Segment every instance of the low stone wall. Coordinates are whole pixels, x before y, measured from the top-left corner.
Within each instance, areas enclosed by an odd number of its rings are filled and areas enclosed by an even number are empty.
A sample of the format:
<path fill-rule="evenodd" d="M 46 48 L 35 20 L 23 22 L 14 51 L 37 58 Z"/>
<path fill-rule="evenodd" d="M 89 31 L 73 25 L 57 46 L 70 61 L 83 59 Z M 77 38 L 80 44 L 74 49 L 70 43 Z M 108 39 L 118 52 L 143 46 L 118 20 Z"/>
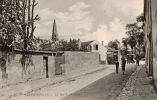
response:
<path fill-rule="evenodd" d="M 58 55 L 52 56 L 54 55 L 36 54 L 35 55 L 31 54 L 32 64 L 33 64 L 32 66 L 22 67 L 20 60 L 22 58 L 22 54 L 15 54 L 14 60 L 13 58 L 10 62 L 10 63 L 7 62 L 6 72 L 7 76 L 7 78 L 2 78 L 2 69 L 0 72 L 0 84 L 2 84 L 4 83 L 5 85 L 10 84 L 15 84 L 20 82 L 24 82 L 28 80 L 34 80 L 44 78 L 48 77 L 52 77 L 56 75 L 60 75 L 75 76 L 89 72 L 88 71 L 88 70 L 99 66 L 99 53 L 83 52 L 64 52 L 64 54 Z M 46 67 L 46 59 L 48 63 L 48 69 Z M 48 70 L 48 74 L 46 74 L 46 71 Z"/>
<path fill-rule="evenodd" d="M 62 65 L 66 75 L 70 75 L 71 76 L 73 74 L 77 74 L 81 72 L 79 71 L 83 72 L 83 71 L 87 72 L 87 70 L 93 67 L 97 67 L 98 64 L 99 66 L 99 53 L 85 52 L 65 52 L 64 57 L 65 55 L 65 63 L 66 64 Z"/>
<path fill-rule="evenodd" d="M 43 57 L 45 55 L 32 55 L 31 60 L 32 58 L 33 63 L 32 64 L 34 65 L 30 66 L 32 65 L 26 67 L 22 67 L 20 60 L 22 57 L 22 55 L 20 54 L 16 54 L 13 60 L 11 60 L 9 64 L 7 61 L 7 65 L 6 68 L 7 78 L 3 79 L 2 78 L 2 71 L 0 71 L 0 83 L 2 82 L 6 82 L 7 80 L 7 83 L 17 83 L 22 81 L 33 80 L 44 78 L 46 78 L 46 67 L 44 66 Z M 48 56 L 48 73 L 49 77 L 52 77 L 55 73 L 55 71 L 54 56 Z"/>

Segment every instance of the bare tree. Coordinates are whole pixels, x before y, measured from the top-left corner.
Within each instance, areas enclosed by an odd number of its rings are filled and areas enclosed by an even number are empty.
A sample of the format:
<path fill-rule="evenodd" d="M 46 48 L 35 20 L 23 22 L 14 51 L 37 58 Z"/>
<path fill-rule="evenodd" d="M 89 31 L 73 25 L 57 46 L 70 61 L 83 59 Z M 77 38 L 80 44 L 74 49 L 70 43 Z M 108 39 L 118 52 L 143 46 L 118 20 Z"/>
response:
<path fill-rule="evenodd" d="M 32 45 L 33 36 L 34 36 L 33 34 L 36 27 L 34 25 L 35 21 L 39 20 L 39 16 L 37 15 L 36 14 L 34 18 L 34 11 L 35 7 L 38 3 L 37 4 L 35 0 L 22 0 L 23 4 L 22 6 L 23 10 L 23 14 L 22 18 L 23 20 L 22 22 L 23 26 L 22 24 L 23 29 L 23 33 L 24 45 L 24 49 L 26 50 L 30 49 L 31 46 L 30 45 Z M 29 49 L 28 47 L 29 46 Z"/>

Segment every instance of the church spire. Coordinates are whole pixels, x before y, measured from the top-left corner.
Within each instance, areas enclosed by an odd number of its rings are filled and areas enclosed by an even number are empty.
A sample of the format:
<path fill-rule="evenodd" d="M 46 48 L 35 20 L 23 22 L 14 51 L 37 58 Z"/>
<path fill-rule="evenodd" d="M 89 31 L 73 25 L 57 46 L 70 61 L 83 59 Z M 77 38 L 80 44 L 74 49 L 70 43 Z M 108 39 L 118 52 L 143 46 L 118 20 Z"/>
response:
<path fill-rule="evenodd" d="M 54 20 L 52 33 L 52 41 L 55 41 L 53 42 L 58 41 L 58 36 L 57 27 L 55 19 Z"/>

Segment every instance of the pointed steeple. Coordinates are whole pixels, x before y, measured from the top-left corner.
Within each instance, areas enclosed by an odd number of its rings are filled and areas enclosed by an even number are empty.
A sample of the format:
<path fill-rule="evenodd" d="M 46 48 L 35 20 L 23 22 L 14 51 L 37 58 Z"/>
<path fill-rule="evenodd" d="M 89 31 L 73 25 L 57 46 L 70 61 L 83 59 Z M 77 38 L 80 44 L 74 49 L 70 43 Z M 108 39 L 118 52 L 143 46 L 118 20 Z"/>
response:
<path fill-rule="evenodd" d="M 59 40 L 58 37 L 57 27 L 55 19 L 54 20 L 52 33 L 52 41 L 54 41 L 54 42 Z"/>

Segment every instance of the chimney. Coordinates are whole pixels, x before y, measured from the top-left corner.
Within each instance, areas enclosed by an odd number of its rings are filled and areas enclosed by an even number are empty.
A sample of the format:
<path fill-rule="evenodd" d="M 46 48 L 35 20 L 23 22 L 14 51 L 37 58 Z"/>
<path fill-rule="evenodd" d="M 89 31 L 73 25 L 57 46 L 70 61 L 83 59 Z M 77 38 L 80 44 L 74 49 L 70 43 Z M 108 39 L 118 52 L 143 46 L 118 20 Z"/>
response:
<path fill-rule="evenodd" d="M 104 45 L 104 41 L 102 41 L 102 45 Z"/>

